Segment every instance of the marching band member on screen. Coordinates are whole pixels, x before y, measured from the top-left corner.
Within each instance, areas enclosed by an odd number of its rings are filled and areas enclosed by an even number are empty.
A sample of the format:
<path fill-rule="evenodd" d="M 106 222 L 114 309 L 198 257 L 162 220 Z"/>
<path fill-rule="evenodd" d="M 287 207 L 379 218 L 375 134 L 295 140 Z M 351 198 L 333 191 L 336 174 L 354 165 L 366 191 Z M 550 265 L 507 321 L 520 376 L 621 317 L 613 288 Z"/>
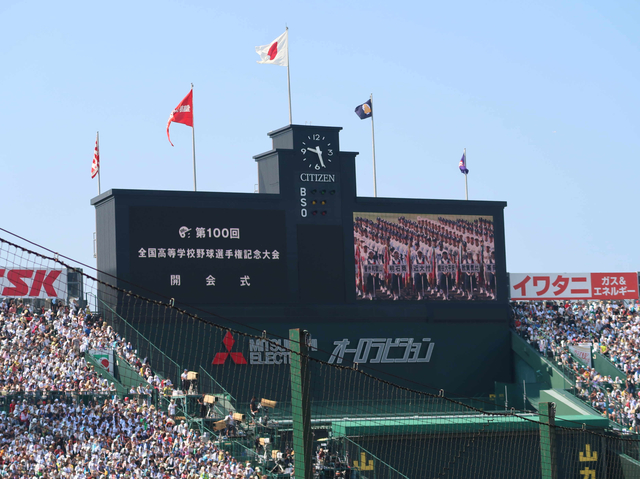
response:
<path fill-rule="evenodd" d="M 365 273 L 366 289 L 366 298 L 371 300 L 375 298 L 375 292 L 378 285 L 378 277 L 377 273 L 367 272 Z M 378 260 L 377 260 L 373 250 L 369 250 L 366 265 L 374 265 L 378 264 Z"/>
<path fill-rule="evenodd" d="M 483 267 L 485 274 L 485 282 L 487 293 L 491 298 L 491 299 L 495 299 L 495 251 L 491 251 L 489 245 L 487 245 L 485 255 L 483 259 Z"/>
<path fill-rule="evenodd" d="M 448 270 L 449 266 L 451 262 L 448 256 L 448 252 L 443 249 L 438 264 L 438 284 L 439 294 L 444 300 L 448 300 L 450 291 L 451 283 L 451 275 Z"/>
<path fill-rule="evenodd" d="M 427 274 L 423 271 L 418 272 L 414 272 L 414 288 L 417 292 L 418 300 L 424 299 L 425 295 L 428 290 L 428 285 Z M 413 261 L 416 266 L 413 271 L 415 271 L 421 266 L 427 265 L 428 263 L 424 255 L 422 250 L 419 249 L 415 255 L 415 257 Z"/>
<path fill-rule="evenodd" d="M 402 285 L 402 273 L 395 272 L 391 274 L 391 281 L 390 290 L 392 294 L 393 300 L 398 300 L 401 293 Z M 398 250 L 394 250 L 391 261 L 391 265 L 402 265 L 403 261 Z"/>
<path fill-rule="evenodd" d="M 474 264 L 473 259 L 473 254 L 471 251 L 467 251 L 464 255 L 464 258 L 462 264 L 469 268 L 463 273 L 463 292 L 466 298 L 470 300 L 473 296 L 474 285 L 475 281 L 475 274 L 472 270 Z"/>

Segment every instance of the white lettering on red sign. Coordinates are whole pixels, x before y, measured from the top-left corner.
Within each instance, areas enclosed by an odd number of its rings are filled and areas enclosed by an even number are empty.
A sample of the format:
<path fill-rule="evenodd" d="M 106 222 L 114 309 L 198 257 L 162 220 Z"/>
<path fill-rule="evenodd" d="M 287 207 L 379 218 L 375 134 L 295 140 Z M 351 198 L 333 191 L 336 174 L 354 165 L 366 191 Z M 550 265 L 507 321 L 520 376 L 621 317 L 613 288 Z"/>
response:
<path fill-rule="evenodd" d="M 535 274 L 510 273 L 510 296 L 512 300 L 574 300 L 605 299 L 609 300 L 620 299 L 638 299 L 638 280 L 637 273 L 569 273 L 551 274 L 547 273 Z"/>
<path fill-rule="evenodd" d="M 0 295 L 6 297 L 21 297 L 44 298 L 51 298 L 64 297 L 67 291 L 66 271 L 53 269 L 0 269 Z"/>

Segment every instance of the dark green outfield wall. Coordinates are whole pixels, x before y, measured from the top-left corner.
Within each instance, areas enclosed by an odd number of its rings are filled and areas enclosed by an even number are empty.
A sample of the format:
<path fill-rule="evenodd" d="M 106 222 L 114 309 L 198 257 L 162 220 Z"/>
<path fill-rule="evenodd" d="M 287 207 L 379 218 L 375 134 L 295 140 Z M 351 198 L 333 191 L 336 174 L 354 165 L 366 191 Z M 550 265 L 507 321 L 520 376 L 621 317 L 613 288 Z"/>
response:
<path fill-rule="evenodd" d="M 443 324 L 397 318 L 346 321 L 342 318 L 328 316 L 324 318 L 274 319 L 263 320 L 242 318 L 250 327 L 226 322 L 231 327 L 254 334 L 267 329 L 270 338 L 286 337 L 289 329 L 298 327 L 310 331 L 316 351 L 312 352 L 312 357 L 338 365 L 351 367 L 357 358 L 359 369 L 399 385 L 438 394 L 442 389 L 447 397 L 486 396 L 494 392 L 494 381 L 510 382 L 512 375 L 511 335 L 503 324 L 485 323 Z M 254 337 L 232 334 L 232 346 L 229 350 L 224 343 L 226 331 L 189 318 L 179 318 L 154 311 L 151 318 L 145 316 L 145 308 L 125 308 L 133 324 L 154 344 L 182 367 L 195 371 L 201 365 L 237 399 L 249 398 L 253 395 L 288 401 L 288 354 L 283 350 L 278 351 Z M 230 356 L 222 364 L 212 365 L 216 353 L 241 353 L 247 364 L 235 364 Z M 324 372 L 340 382 L 342 372 L 329 368 Z M 150 355 L 143 341 L 134 345 L 144 355 Z M 347 394 L 348 387 L 335 387 L 336 397 Z M 341 361 L 331 355 L 340 353 L 340 345 L 345 345 Z M 130 341 L 134 339 L 130 331 L 124 331 Z M 407 354 L 408 344 L 415 349 Z M 383 350 L 388 343 L 387 355 Z"/>

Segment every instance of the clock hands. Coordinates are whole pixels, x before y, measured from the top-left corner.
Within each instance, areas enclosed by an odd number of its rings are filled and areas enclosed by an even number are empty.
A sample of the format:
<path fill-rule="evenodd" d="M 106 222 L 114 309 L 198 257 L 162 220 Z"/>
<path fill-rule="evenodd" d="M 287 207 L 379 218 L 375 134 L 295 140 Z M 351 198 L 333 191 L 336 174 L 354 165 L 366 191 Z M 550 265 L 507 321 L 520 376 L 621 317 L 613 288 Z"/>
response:
<path fill-rule="evenodd" d="M 324 164 L 322 156 L 322 152 L 319 146 L 316 149 L 316 153 L 318 154 L 319 160 L 322 167 L 322 168 L 326 168 L 325 164 Z"/>
<path fill-rule="evenodd" d="M 320 164 L 323 168 L 327 168 L 326 167 L 323 161 L 322 155 L 322 151 L 319 146 L 315 148 L 312 148 L 308 147 L 307 150 L 316 153 L 318 156 Z"/>

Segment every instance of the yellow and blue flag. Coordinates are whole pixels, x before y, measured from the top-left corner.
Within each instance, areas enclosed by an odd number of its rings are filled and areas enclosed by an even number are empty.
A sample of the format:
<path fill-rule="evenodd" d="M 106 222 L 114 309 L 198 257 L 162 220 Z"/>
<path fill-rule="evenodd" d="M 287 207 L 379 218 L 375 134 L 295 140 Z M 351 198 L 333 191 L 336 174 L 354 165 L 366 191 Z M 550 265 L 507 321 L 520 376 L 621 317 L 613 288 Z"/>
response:
<path fill-rule="evenodd" d="M 372 115 L 372 102 L 373 101 L 369 100 L 364 103 L 360 105 L 358 105 L 355 109 L 355 113 L 360 117 L 358 118 L 363 119 L 370 118 Z"/>

